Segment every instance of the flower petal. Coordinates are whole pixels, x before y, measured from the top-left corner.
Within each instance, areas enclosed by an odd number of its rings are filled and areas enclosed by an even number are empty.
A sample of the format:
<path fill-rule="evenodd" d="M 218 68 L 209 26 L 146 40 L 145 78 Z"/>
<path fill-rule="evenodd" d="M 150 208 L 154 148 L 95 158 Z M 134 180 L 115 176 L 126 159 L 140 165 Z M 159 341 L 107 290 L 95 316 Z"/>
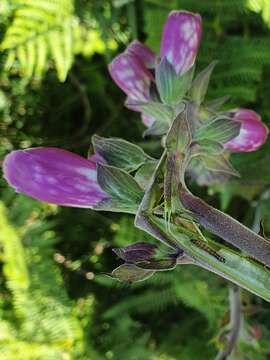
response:
<path fill-rule="evenodd" d="M 172 64 L 177 74 L 182 74 L 189 70 L 194 63 L 200 43 L 201 35 L 201 19 L 200 15 L 189 12 L 177 11 L 172 11 L 169 15 L 164 27 L 161 43 L 161 58 L 166 57 L 168 61 Z"/>
<path fill-rule="evenodd" d="M 142 43 L 137 40 L 134 40 L 134 41 L 130 43 L 126 51 L 131 54 L 132 54 L 142 61 L 142 63 L 148 68 L 152 69 L 155 67 L 156 57 L 155 53 L 149 48 Z"/>
<path fill-rule="evenodd" d="M 149 94 L 150 84 L 153 77 L 150 71 L 144 65 L 141 60 L 137 58 L 134 54 L 126 52 L 116 57 L 109 66 L 109 71 L 111 76 L 115 82 L 130 98 L 138 100 L 147 101 L 149 98 Z"/>
<path fill-rule="evenodd" d="M 241 123 L 241 126 L 239 135 L 224 145 L 226 149 L 237 152 L 250 152 L 255 151 L 266 142 L 268 134 L 268 129 L 264 123 L 261 120 L 260 116 L 255 112 L 251 110 L 245 109 L 237 109 L 233 111 L 234 115 L 233 119 Z"/>
<path fill-rule="evenodd" d="M 20 192 L 39 200 L 54 204 L 78 207 L 91 207 L 95 205 L 103 199 L 109 197 L 102 190 L 97 183 L 96 163 L 68 151 L 56 148 L 40 148 L 14 151 L 7 155 L 3 164 L 4 176 L 8 183 L 18 192 Z"/>

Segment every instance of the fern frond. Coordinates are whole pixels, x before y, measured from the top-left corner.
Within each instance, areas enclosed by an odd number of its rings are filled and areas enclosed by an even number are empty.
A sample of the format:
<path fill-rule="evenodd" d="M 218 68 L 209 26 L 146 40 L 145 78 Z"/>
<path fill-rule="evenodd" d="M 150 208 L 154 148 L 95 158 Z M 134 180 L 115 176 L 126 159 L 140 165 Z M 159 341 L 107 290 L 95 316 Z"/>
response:
<path fill-rule="evenodd" d="M 47 65 L 47 59 L 53 60 L 60 81 L 64 81 L 71 66 L 74 53 L 74 33 L 78 24 L 74 15 L 73 0 L 28 0 L 24 1 L 20 0 L 12 0 L 15 9 L 13 13 L 13 21 L 7 30 L 1 45 L 1 50 L 7 52 L 6 68 L 10 69 L 14 64 L 15 59 L 17 59 L 21 70 L 25 76 L 30 78 L 32 76 L 41 77 L 45 72 Z"/>
<path fill-rule="evenodd" d="M 74 313 L 75 305 L 69 298 L 64 289 L 61 274 L 53 260 L 53 245 L 55 241 L 55 235 L 48 225 L 38 221 L 30 225 L 25 225 L 20 231 L 12 226 L 7 217 L 4 205 L 0 202 L 0 243 L 3 249 L 4 273 L 7 287 L 11 294 L 14 320 L 10 324 L 17 324 L 16 328 L 6 328 L 6 335 L 10 340 L 0 339 L 0 359 L 12 359 L 13 353 L 18 353 L 16 358 L 33 359 L 29 357 L 24 357 L 22 353 L 31 349 L 31 353 L 38 354 L 33 358 L 42 359 L 61 359 L 64 352 L 71 353 L 82 340 L 82 330 L 81 325 Z M 0 329 L 5 323 L 4 319 L 0 319 Z"/>

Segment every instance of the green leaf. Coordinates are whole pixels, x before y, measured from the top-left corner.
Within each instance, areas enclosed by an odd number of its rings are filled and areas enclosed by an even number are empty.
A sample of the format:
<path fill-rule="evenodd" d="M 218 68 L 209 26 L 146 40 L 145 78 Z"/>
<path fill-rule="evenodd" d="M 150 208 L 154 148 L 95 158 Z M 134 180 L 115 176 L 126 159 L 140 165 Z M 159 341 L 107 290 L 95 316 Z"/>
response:
<path fill-rule="evenodd" d="M 139 170 L 137 171 L 135 175 L 135 179 L 137 182 L 141 187 L 141 188 L 146 189 L 151 178 L 157 165 L 157 161 L 152 161 L 154 162 L 149 162 L 141 166 Z"/>
<path fill-rule="evenodd" d="M 224 149 L 223 145 L 218 142 L 212 140 L 204 139 L 197 142 L 193 145 L 192 146 L 192 156 L 205 155 L 219 155 L 223 153 L 225 149 Z"/>
<path fill-rule="evenodd" d="M 163 123 L 167 125 L 171 123 L 173 119 L 174 115 L 174 111 L 173 110 L 170 106 L 163 104 L 159 102 L 142 102 L 134 100 L 130 100 L 126 102 L 126 106 L 131 105 L 139 110 L 137 111 L 139 111 L 144 113 L 152 117 L 157 121 L 160 123 Z"/>
<path fill-rule="evenodd" d="M 103 210 L 121 212 L 126 212 L 135 214 L 143 196 L 143 191 L 133 177 L 126 172 L 122 170 L 115 167 L 102 164 L 97 164 L 97 179 L 100 186 L 109 196 L 110 194 L 110 199 L 104 200 L 97 204 L 95 207 L 96 210 Z"/>
<path fill-rule="evenodd" d="M 217 63 L 217 61 L 214 61 L 209 65 L 202 71 L 198 74 L 192 84 L 190 91 L 190 95 L 192 100 L 198 105 L 200 105 L 203 101 L 205 97 L 208 87 L 211 75 L 213 70 Z"/>
<path fill-rule="evenodd" d="M 166 147 L 170 152 L 174 153 L 181 152 L 181 153 L 185 151 L 186 147 L 191 143 L 192 139 L 192 135 L 190 127 L 190 123 L 187 117 L 187 113 L 188 113 L 187 109 L 185 109 L 180 113 L 178 114 L 171 126 L 166 138 Z"/>
<path fill-rule="evenodd" d="M 240 175 L 233 167 L 230 163 L 223 155 L 215 156 L 205 156 L 201 155 L 200 157 L 204 164 L 206 168 L 212 171 L 220 172 L 235 176 L 240 177 Z"/>
<path fill-rule="evenodd" d="M 239 122 L 234 121 L 229 118 L 225 117 L 219 117 L 196 130 L 195 136 L 195 140 L 199 141 L 204 139 L 211 140 L 224 144 L 234 138 L 239 134 L 241 125 Z"/>
<path fill-rule="evenodd" d="M 140 268 L 133 264 L 131 264 L 125 263 L 113 270 L 110 276 L 122 282 L 126 282 L 130 283 L 145 280 L 154 274 L 154 271 L 147 270 Z"/>
<path fill-rule="evenodd" d="M 214 111 L 218 111 L 230 98 L 230 96 L 224 96 L 210 101 L 206 103 L 205 104 L 205 108 L 212 112 Z"/>
<path fill-rule="evenodd" d="M 174 105 L 178 104 L 183 98 L 189 89 L 191 84 L 194 72 L 194 67 L 193 67 L 185 73 L 181 75 L 177 75 L 172 65 L 168 61 L 165 56 L 161 61 L 156 70 L 156 82 L 158 90 L 160 97 L 165 104 L 169 104 Z"/>
<path fill-rule="evenodd" d="M 104 138 L 97 135 L 93 135 L 92 142 L 96 153 L 106 160 L 109 165 L 117 167 L 129 172 L 138 169 L 142 165 L 148 161 L 154 160 L 144 152 L 140 147 L 122 139 L 118 138 Z"/>
<path fill-rule="evenodd" d="M 170 125 L 170 124 L 158 121 L 157 119 L 152 125 L 143 132 L 143 137 L 152 136 L 159 136 L 164 135 L 168 132 Z"/>
<path fill-rule="evenodd" d="M 55 66 L 58 77 L 60 81 L 65 81 L 68 71 L 72 64 L 75 52 L 75 31 L 81 26 L 78 19 L 74 13 L 74 5 L 72 0 L 42 0 L 36 1 L 32 0 L 24 1 L 16 0 L 11 3 L 14 10 L 12 14 L 11 21 L 0 45 L 1 50 L 7 52 L 7 56 L 6 69 L 11 68 L 15 63 L 23 75 L 29 79 L 34 76 L 40 78 L 48 68 L 47 59 L 52 60 Z"/>

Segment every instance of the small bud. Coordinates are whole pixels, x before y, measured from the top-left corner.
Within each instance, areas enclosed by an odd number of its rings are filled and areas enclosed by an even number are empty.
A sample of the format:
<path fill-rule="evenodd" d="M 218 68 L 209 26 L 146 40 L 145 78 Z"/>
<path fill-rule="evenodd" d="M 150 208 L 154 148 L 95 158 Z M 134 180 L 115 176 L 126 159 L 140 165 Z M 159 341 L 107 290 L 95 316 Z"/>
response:
<path fill-rule="evenodd" d="M 54 148 L 46 148 L 39 147 L 25 150 L 20 150 L 14 151 L 7 155 L 4 161 L 3 166 L 4 176 L 8 183 L 18 192 L 23 193 L 36 199 L 53 204 L 68 206 L 87 208 L 91 208 L 103 199 L 108 198 L 108 196 L 100 187 L 97 182 L 97 176 L 96 163 L 90 158 L 88 160 L 78 155 L 62 149 Z"/>
<path fill-rule="evenodd" d="M 141 60 L 144 65 L 148 68 L 151 69 L 155 67 L 156 57 L 155 53 L 149 48 L 137 40 L 131 42 L 126 51 L 129 53 L 134 55 Z"/>
<path fill-rule="evenodd" d="M 240 131 L 239 135 L 234 138 L 225 144 L 224 147 L 229 150 L 237 152 L 250 152 L 258 150 L 262 145 L 266 142 L 268 134 L 268 129 L 265 124 L 261 121 L 261 117 L 255 112 L 251 110 L 245 109 L 237 109 L 233 111 L 233 120 L 241 124 Z"/>
<path fill-rule="evenodd" d="M 201 19 L 200 15 L 189 12 L 179 11 L 172 11 L 170 14 L 164 27 L 161 43 L 161 58 L 166 57 L 169 62 L 173 65 L 174 69 L 177 74 L 182 74 L 189 70 L 192 66 L 194 64 L 200 43 L 201 35 Z"/>
<path fill-rule="evenodd" d="M 109 71 L 111 75 L 116 84 L 127 94 L 129 98 L 142 101 L 148 101 L 150 96 L 149 94 L 151 81 L 153 77 L 150 71 L 145 66 L 141 60 L 136 56 L 133 53 L 125 52 L 116 57 L 109 66 Z"/>
<path fill-rule="evenodd" d="M 113 250 L 117 255 L 119 257 L 124 260 L 128 262 L 135 262 L 143 260 L 151 259 L 155 254 L 157 247 L 156 245 L 142 242 L 138 243 L 137 243 L 121 248 L 114 248 Z"/>

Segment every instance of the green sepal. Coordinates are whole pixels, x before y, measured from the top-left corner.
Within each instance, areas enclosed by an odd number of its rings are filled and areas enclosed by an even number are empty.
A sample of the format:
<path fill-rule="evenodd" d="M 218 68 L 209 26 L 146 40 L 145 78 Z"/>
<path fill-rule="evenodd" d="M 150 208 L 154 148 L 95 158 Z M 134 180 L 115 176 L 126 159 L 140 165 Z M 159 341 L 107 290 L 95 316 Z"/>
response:
<path fill-rule="evenodd" d="M 190 88 L 194 72 L 194 67 L 193 67 L 185 73 L 181 75 L 176 74 L 173 66 L 169 62 L 165 56 L 159 64 L 156 69 L 156 82 L 159 94 L 162 101 L 166 104 L 175 105 L 179 103 L 183 98 L 189 89 Z"/>
<path fill-rule="evenodd" d="M 228 160 L 226 158 L 224 155 L 212 156 L 208 156 L 210 155 L 205 156 L 201 155 L 200 158 L 207 169 L 211 171 L 223 173 L 238 177 L 240 177 L 240 175 L 237 170 L 235 170 Z"/>
<path fill-rule="evenodd" d="M 96 210 L 102 210 L 120 212 L 125 212 L 135 214 L 141 201 L 143 197 L 143 191 L 133 177 L 126 172 L 122 170 L 112 166 L 101 164 L 97 164 L 97 177 L 98 183 L 103 190 L 109 195 L 109 198 L 101 201 L 93 208 Z"/>
<path fill-rule="evenodd" d="M 206 102 L 204 105 L 204 106 L 208 111 L 212 112 L 217 111 L 230 99 L 230 96 L 226 96 L 228 95 L 222 97 Z"/>
<path fill-rule="evenodd" d="M 170 125 L 169 123 L 161 122 L 163 121 L 156 120 L 152 125 L 143 132 L 143 137 L 152 136 L 160 136 L 164 135 L 168 132 Z"/>
<path fill-rule="evenodd" d="M 190 124 L 187 117 L 187 109 L 184 109 L 174 120 L 168 133 L 166 139 L 166 148 L 168 152 L 173 153 L 180 152 L 184 152 L 187 147 L 191 144 L 192 139 L 192 135 L 191 131 Z"/>
<path fill-rule="evenodd" d="M 206 95 L 209 83 L 212 72 L 218 61 L 214 61 L 211 63 L 203 70 L 198 74 L 192 84 L 190 91 L 190 96 L 192 100 L 196 105 L 200 105 L 204 100 L 205 96 Z"/>
<path fill-rule="evenodd" d="M 227 117 L 219 117 L 204 125 L 196 130 L 195 136 L 195 140 L 198 141 L 206 139 L 215 141 L 224 144 L 239 135 L 241 124 Z"/>
<path fill-rule="evenodd" d="M 218 142 L 212 140 L 204 139 L 202 140 L 195 142 L 197 143 L 192 144 L 191 151 L 192 157 L 200 155 L 218 155 L 222 154 L 225 150 L 223 146 L 223 145 Z"/>
<path fill-rule="evenodd" d="M 145 280 L 154 274 L 155 271 L 147 270 L 144 269 L 136 266 L 136 265 L 128 263 L 125 263 L 113 270 L 111 274 L 107 274 L 107 275 L 116 279 L 119 281 L 124 282 L 131 283 Z"/>
<path fill-rule="evenodd" d="M 109 165 L 117 167 L 129 172 L 137 169 L 146 162 L 153 159 L 145 153 L 140 147 L 120 138 L 104 138 L 97 135 L 92 136 L 92 142 L 96 153 L 106 160 Z"/>
<path fill-rule="evenodd" d="M 153 162 L 149 162 L 141 166 L 136 173 L 134 178 L 140 186 L 141 188 L 146 189 L 154 171 L 157 165 L 157 161 L 151 161 Z"/>
<path fill-rule="evenodd" d="M 157 121 L 161 123 L 163 123 L 170 124 L 172 121 L 174 117 L 174 113 L 173 109 L 169 106 L 165 104 L 163 104 L 159 102 L 149 101 L 151 102 L 144 102 L 133 100 L 129 100 L 126 104 L 127 106 L 130 105 L 137 108 L 138 110 L 139 111 L 144 113 L 152 117 Z"/>

